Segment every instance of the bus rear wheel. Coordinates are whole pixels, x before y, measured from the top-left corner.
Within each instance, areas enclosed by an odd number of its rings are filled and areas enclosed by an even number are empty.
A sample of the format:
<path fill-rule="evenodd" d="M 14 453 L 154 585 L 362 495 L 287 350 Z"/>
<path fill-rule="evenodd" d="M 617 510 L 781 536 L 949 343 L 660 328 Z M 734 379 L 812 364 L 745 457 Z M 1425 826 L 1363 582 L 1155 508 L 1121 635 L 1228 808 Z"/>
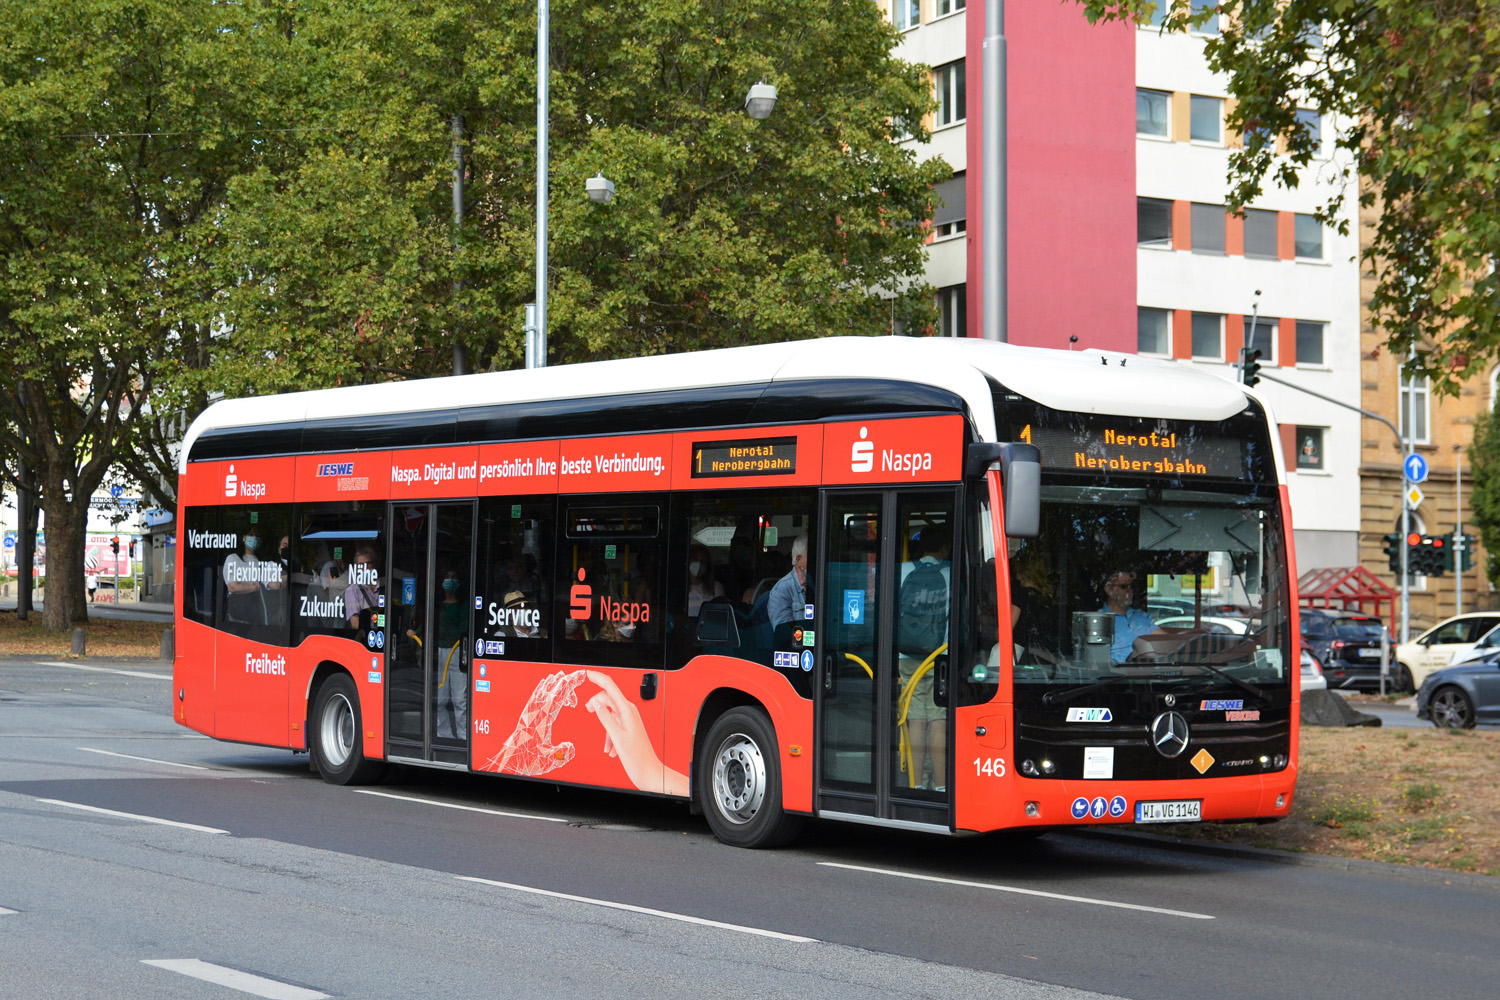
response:
<path fill-rule="evenodd" d="M 761 848 L 781 846 L 795 839 L 805 826 L 805 818 L 786 813 L 783 808 L 779 758 L 773 725 L 765 712 L 757 708 L 743 707 L 730 710 L 713 722 L 702 745 L 696 771 L 699 798 L 710 827 L 719 840 L 734 847 Z"/>
<path fill-rule="evenodd" d="M 319 772 L 326 782 L 338 785 L 361 784 L 377 781 L 384 769 L 384 762 L 365 759 L 361 749 L 362 724 L 358 692 L 353 681 L 345 674 L 339 673 L 329 677 L 318 689 L 310 730 L 310 744 Z"/>

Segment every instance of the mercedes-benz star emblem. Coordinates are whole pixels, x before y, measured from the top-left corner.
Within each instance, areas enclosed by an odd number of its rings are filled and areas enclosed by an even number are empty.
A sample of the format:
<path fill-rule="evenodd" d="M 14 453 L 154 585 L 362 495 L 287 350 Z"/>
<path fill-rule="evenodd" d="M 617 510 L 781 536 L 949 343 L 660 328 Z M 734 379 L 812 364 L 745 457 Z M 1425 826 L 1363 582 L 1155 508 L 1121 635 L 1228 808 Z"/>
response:
<path fill-rule="evenodd" d="M 1174 712 L 1166 712 L 1159 715 L 1152 721 L 1150 730 L 1153 747 L 1165 758 L 1175 758 L 1185 750 L 1189 741 L 1189 730 L 1186 720 L 1181 714 Z"/>

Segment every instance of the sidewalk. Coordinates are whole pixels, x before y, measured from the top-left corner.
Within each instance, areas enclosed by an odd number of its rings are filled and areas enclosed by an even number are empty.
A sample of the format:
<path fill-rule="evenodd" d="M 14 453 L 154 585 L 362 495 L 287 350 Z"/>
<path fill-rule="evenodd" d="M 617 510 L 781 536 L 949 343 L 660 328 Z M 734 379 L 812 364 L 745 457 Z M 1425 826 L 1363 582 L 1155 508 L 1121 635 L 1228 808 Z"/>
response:
<path fill-rule="evenodd" d="M 173 618 L 173 606 L 169 603 L 153 603 L 128 601 L 120 604 L 106 603 L 88 603 L 88 613 L 90 618 L 156 622 L 166 625 L 171 625 Z M 17 598 L 0 598 L 0 613 L 13 613 L 17 606 Z M 39 616 L 44 612 L 45 602 L 34 602 L 32 614 Z"/>

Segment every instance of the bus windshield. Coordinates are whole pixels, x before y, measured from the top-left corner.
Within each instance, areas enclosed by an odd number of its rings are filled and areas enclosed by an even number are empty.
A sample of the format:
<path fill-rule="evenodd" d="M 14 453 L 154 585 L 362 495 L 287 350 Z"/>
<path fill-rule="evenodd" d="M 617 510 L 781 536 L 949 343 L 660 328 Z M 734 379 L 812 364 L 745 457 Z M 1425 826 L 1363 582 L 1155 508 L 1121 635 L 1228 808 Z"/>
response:
<path fill-rule="evenodd" d="M 1290 646 L 1287 572 L 1282 555 L 1285 543 L 1278 504 L 1253 489 L 1201 489 L 1053 484 L 1044 486 L 1041 531 L 1036 539 L 1011 541 L 1010 561 L 1016 684 L 1062 689 L 1113 679 L 1203 677 L 1212 686 L 1283 688 L 1289 683 Z"/>

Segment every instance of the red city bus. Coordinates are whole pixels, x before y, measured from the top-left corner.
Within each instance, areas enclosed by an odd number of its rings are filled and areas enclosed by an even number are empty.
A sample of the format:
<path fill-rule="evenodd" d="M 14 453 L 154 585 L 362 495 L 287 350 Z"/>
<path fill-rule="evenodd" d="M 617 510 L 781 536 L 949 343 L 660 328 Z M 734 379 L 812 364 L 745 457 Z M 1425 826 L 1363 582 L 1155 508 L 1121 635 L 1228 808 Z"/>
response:
<path fill-rule="evenodd" d="M 834 339 L 218 402 L 193 423 L 182 448 L 174 716 L 185 726 L 221 739 L 306 751 L 331 783 L 374 781 L 387 761 L 677 797 L 702 810 L 720 839 L 749 847 L 786 842 L 811 817 L 948 833 L 1093 824 L 1272 819 L 1287 815 L 1296 781 L 1297 619 L 1290 520 L 1277 437 L 1264 404 L 1235 382 L 1129 355 L 1035 350 L 970 340 Z"/>

